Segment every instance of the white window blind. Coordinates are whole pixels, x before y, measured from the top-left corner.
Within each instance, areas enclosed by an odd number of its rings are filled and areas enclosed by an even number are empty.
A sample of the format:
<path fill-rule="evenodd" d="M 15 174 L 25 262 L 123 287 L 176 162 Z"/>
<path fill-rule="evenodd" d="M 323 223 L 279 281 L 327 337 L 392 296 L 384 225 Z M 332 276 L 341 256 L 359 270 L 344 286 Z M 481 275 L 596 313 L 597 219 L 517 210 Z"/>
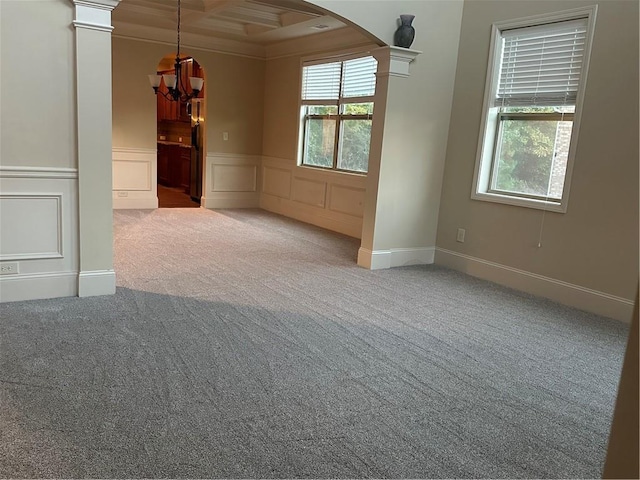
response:
<path fill-rule="evenodd" d="M 503 43 L 499 80 L 494 105 L 499 106 L 535 105 L 540 106 L 575 104 L 584 59 L 587 19 L 574 20 L 511 30 L 501 31 Z"/>
<path fill-rule="evenodd" d="M 342 92 L 342 97 L 347 98 L 372 96 L 375 94 L 377 61 L 371 56 L 344 61 L 344 66 Z"/>
<path fill-rule="evenodd" d="M 304 65 L 302 77 L 302 100 L 337 100 L 341 97 L 346 98 L 369 97 L 375 94 L 377 62 L 373 57 L 369 56 L 337 62 Z"/>
<path fill-rule="evenodd" d="M 302 100 L 338 100 L 340 91 L 341 62 L 326 63 L 304 66 L 302 80 Z"/>

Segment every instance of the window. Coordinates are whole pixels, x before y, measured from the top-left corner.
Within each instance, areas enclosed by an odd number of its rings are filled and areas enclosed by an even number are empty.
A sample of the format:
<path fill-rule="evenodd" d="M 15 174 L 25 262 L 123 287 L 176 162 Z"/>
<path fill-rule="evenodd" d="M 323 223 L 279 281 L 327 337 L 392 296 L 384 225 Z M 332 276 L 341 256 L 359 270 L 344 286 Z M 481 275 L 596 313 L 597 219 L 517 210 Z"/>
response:
<path fill-rule="evenodd" d="M 368 172 L 368 164 L 375 90 L 377 62 L 374 57 L 368 56 L 341 61 L 306 63 L 302 67 L 301 130 L 301 164 L 307 166 L 362 173 Z"/>
<path fill-rule="evenodd" d="M 591 34 L 595 12 L 595 7 L 578 12 L 569 12 L 551 17 L 531 19 L 529 23 L 518 21 L 511 25 L 505 24 L 494 25 L 491 63 L 488 74 L 484 114 L 472 198 L 564 212 L 566 208 L 578 126 L 579 107 L 585 85 Z"/>

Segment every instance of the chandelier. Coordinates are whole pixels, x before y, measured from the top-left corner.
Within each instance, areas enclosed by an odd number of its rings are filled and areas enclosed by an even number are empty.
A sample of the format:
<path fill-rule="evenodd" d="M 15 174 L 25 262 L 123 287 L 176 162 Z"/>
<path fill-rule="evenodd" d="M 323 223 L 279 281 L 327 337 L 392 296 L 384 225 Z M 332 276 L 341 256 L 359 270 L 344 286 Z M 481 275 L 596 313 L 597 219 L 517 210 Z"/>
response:
<path fill-rule="evenodd" d="M 182 65 L 180 57 L 180 34 L 181 12 L 181 0 L 177 0 L 177 50 L 175 62 L 175 74 L 156 75 L 158 74 L 148 75 L 150 83 L 156 94 L 160 93 L 166 98 L 171 101 L 179 101 L 183 103 L 189 102 L 193 98 L 197 97 L 202 89 L 204 83 L 204 79 L 197 77 L 189 77 L 189 81 L 192 92 L 189 94 L 183 83 L 182 76 Z M 159 89 L 162 80 L 164 80 L 165 85 L 168 89 L 168 92 L 164 92 Z"/>

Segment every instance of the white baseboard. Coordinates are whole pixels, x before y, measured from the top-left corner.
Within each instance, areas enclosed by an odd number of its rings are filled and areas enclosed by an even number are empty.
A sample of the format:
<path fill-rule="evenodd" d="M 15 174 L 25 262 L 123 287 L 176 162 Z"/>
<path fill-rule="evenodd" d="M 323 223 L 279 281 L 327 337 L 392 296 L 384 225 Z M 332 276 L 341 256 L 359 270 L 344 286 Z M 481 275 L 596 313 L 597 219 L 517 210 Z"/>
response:
<path fill-rule="evenodd" d="M 404 266 L 426 264 L 430 264 L 434 263 L 435 247 L 407 248 L 401 248 L 385 250 L 378 250 L 372 251 L 361 247 L 358 252 L 358 265 L 373 270 Z"/>
<path fill-rule="evenodd" d="M 563 304 L 593 313 L 629 323 L 632 317 L 634 301 L 577 285 L 478 258 L 441 248 L 436 248 L 435 263 L 450 268 L 521 291 L 553 300 Z"/>
<path fill-rule="evenodd" d="M 158 199 L 155 195 L 153 196 L 145 197 L 141 198 L 129 197 L 113 197 L 113 209 L 158 209 Z"/>
<path fill-rule="evenodd" d="M 101 270 L 99 271 L 88 271 L 80 272 L 78 279 L 78 296 L 81 297 L 97 296 L 102 295 L 111 295 L 115 293 L 116 289 L 116 279 L 114 270 Z"/>
<path fill-rule="evenodd" d="M 248 208 L 259 208 L 259 196 L 255 193 L 248 193 L 241 192 L 225 194 L 214 193 L 210 192 L 208 196 L 201 197 L 201 206 L 208 209 Z"/>
<path fill-rule="evenodd" d="M 7 302 L 76 296 L 78 292 L 78 274 L 75 272 L 57 272 L 53 273 L 44 273 L 6 276 L 0 277 L 0 302 Z"/>

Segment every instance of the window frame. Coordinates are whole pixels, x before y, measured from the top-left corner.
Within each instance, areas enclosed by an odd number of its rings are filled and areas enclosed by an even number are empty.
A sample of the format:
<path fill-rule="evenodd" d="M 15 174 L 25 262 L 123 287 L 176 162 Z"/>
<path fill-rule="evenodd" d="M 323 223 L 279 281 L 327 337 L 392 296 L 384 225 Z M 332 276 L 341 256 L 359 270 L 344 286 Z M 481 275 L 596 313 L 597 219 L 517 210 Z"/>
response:
<path fill-rule="evenodd" d="M 581 115 L 588 74 L 590 57 L 598 5 L 593 5 L 550 14 L 531 16 L 513 20 L 497 22 L 492 25 L 491 39 L 482 113 L 472 188 L 471 199 L 545 210 L 566 214 L 580 126 Z M 584 56 L 580 80 L 578 87 L 574 113 L 570 114 L 565 113 L 565 120 L 571 114 L 573 123 L 562 196 L 560 200 L 532 195 L 509 192 L 493 189 L 493 176 L 498 150 L 497 146 L 501 115 L 515 115 L 500 112 L 500 108 L 493 105 L 499 80 L 501 53 L 500 49 L 503 31 L 574 20 L 586 19 L 587 24 L 585 38 Z M 539 114 L 526 114 L 530 116 Z"/>
<path fill-rule="evenodd" d="M 370 96 L 348 97 L 342 97 L 342 85 L 344 73 L 344 62 L 360 58 L 372 57 L 378 64 L 378 59 L 370 52 L 363 52 L 329 57 L 301 60 L 300 75 L 300 89 L 299 94 L 300 116 L 297 166 L 331 172 L 363 176 L 368 175 L 369 165 L 367 161 L 367 171 L 352 170 L 340 168 L 338 164 L 342 148 L 340 140 L 342 131 L 341 126 L 344 120 L 373 120 L 375 108 L 375 94 Z M 303 100 L 302 95 L 302 88 L 303 68 L 307 66 L 335 62 L 340 62 L 340 86 L 338 99 L 323 99 Z M 312 165 L 304 162 L 307 147 L 306 143 L 307 123 L 308 119 L 325 119 L 336 119 L 332 162 L 332 166 Z M 346 114 L 343 107 L 350 104 L 361 104 L 364 103 L 372 103 L 372 114 Z M 337 106 L 337 115 L 328 114 L 308 115 L 306 106 Z M 377 69 L 375 75 L 377 76 Z"/>

